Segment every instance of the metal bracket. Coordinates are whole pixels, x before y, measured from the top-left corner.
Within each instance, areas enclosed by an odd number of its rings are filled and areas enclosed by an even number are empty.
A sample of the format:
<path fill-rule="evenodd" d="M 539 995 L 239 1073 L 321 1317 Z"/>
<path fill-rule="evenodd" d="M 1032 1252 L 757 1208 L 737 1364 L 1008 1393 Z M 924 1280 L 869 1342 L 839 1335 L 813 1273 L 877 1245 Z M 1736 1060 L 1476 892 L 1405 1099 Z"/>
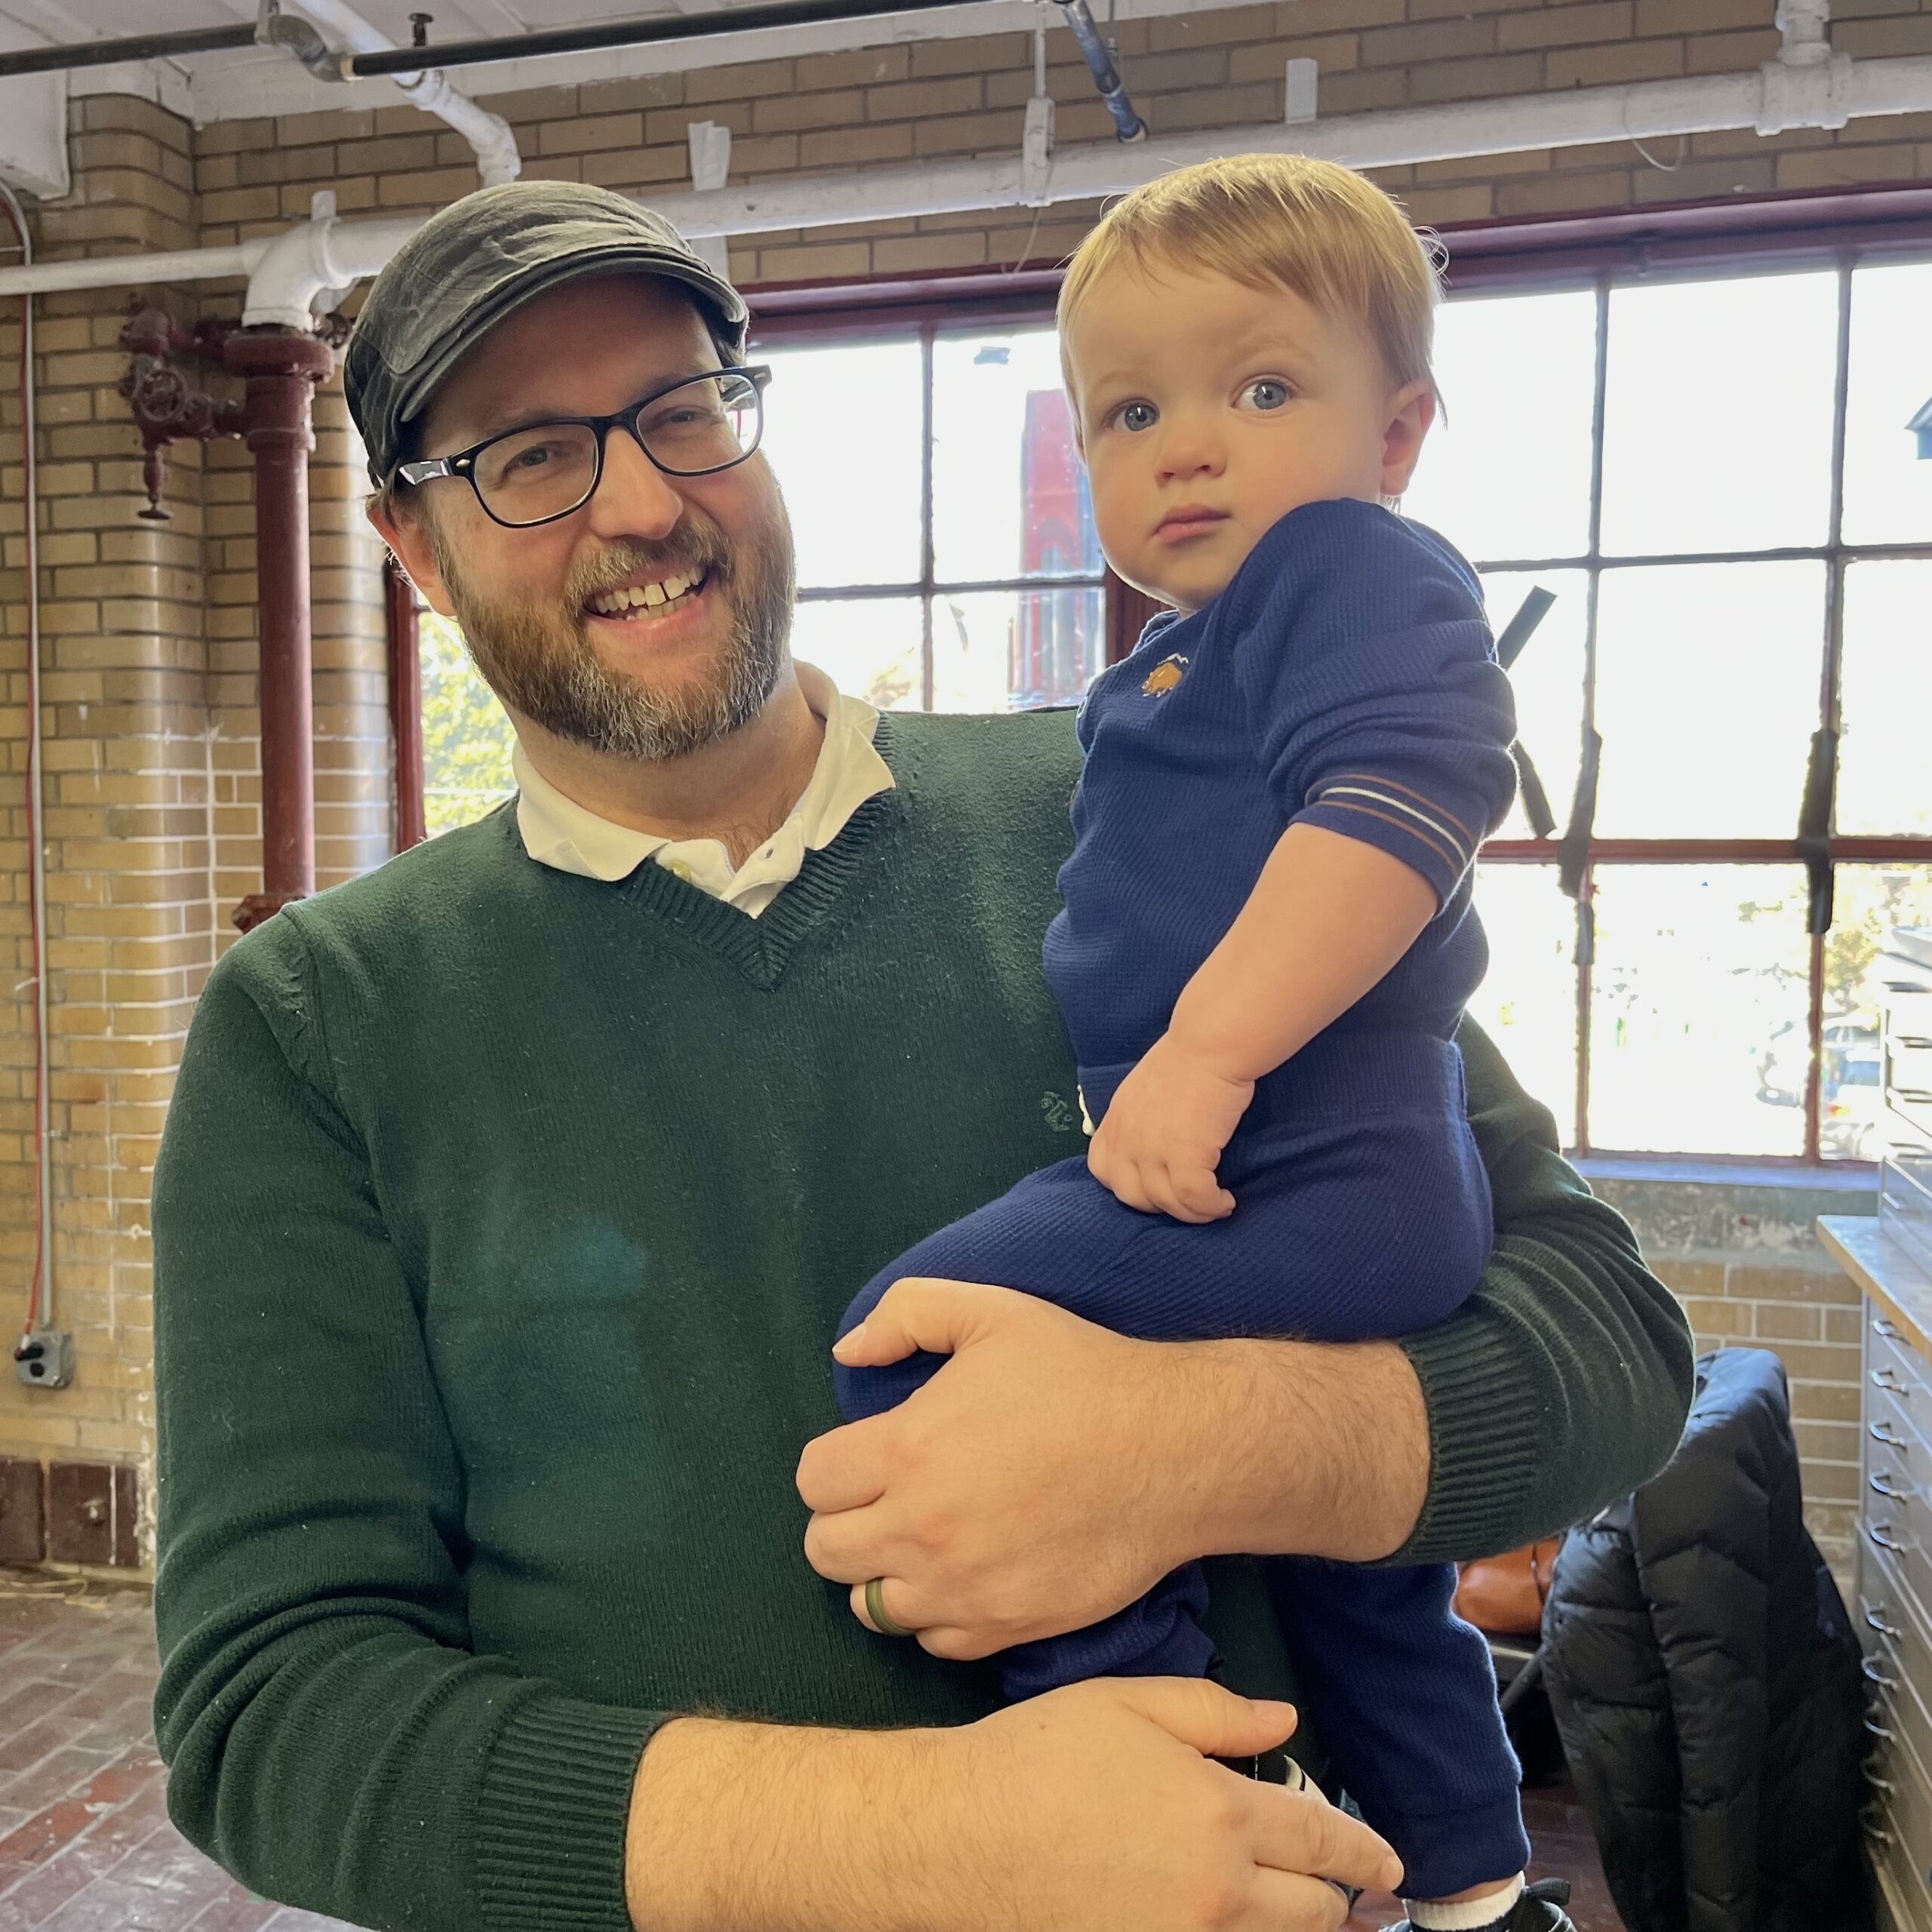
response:
<path fill-rule="evenodd" d="M 728 177 L 733 136 L 729 126 L 706 120 L 688 124 L 687 134 L 690 169 L 694 189 L 703 192 L 723 189 Z M 721 276 L 728 276 L 728 244 L 725 236 L 690 237 L 691 248 Z"/>
<path fill-rule="evenodd" d="M 1761 67 L 1761 96 L 1756 123 L 1757 133 L 1767 137 L 1795 128 L 1837 129 L 1846 125 L 1850 118 L 1854 62 L 1850 55 L 1832 54 L 1824 48 L 1823 58 L 1802 57 L 1820 42 L 1804 46 L 1799 57 L 1768 61 Z"/>
<path fill-rule="evenodd" d="M 1319 63 L 1309 57 L 1291 58 L 1286 63 L 1284 122 L 1287 125 L 1299 125 L 1312 122 L 1318 118 Z"/>
<path fill-rule="evenodd" d="M 1835 807 L 1838 735 L 1835 731 L 1823 728 L 1813 735 L 1798 827 L 1797 846 L 1807 873 L 1807 934 L 1816 937 L 1830 932 L 1834 918 L 1834 883 L 1831 832 Z"/>
<path fill-rule="evenodd" d="M 327 82 L 342 84 L 352 77 L 346 63 L 351 57 L 337 54 L 330 49 L 312 23 L 299 17 L 285 15 L 281 13 L 278 0 L 261 0 L 254 35 L 257 44 L 266 47 L 280 47 L 291 53 L 313 77 Z"/>
<path fill-rule="evenodd" d="M 1022 151 L 1021 195 L 1024 205 L 1036 208 L 1048 205 L 1054 149 L 1055 105 L 1051 97 L 1035 95 L 1026 103 Z"/>

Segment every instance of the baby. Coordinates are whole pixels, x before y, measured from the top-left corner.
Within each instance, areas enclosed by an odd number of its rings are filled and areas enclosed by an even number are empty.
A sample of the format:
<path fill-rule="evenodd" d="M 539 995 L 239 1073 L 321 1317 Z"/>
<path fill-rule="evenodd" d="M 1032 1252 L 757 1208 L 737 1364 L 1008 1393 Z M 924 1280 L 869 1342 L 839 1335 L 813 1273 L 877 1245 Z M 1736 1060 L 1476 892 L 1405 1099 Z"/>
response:
<path fill-rule="evenodd" d="M 1071 262 L 1059 303 L 1063 364 L 1103 550 L 1120 576 L 1174 608 L 1091 688 L 1078 722 L 1085 761 L 1044 963 L 1075 1051 L 1093 1140 L 1087 1158 L 1050 1167 L 881 1270 L 847 1312 L 845 1338 L 901 1276 L 936 1276 L 1004 1284 L 1143 1339 L 1287 1336 L 1343 1342 L 1395 1336 L 1444 1318 L 1475 1288 L 1491 1244 L 1491 1203 L 1466 1115 L 1456 1026 L 1487 961 L 1470 893 L 1472 862 L 1512 799 L 1513 710 L 1469 566 L 1443 540 L 1383 506 L 1406 487 L 1435 409 L 1429 357 L 1437 282 L 1422 242 L 1381 191 L 1349 170 L 1299 157 L 1261 155 L 1184 169 L 1131 195 L 1108 212 Z M 1284 1633 L 1341 1782 L 1404 1860 L 1409 1922 L 1420 1928 L 1567 1929 L 1558 1887 L 1525 1888 L 1518 1780 L 1482 1640 L 1451 1614 L 1451 1567 L 1372 1568 L 1284 1558 L 1266 1565 Z M 1002 1684 L 1016 1698 L 1100 1674 L 1204 1674 L 1214 1662 L 1198 1564 L 1101 1624 L 1001 1654 Z M 837 1369 L 840 1404 L 853 1420 L 892 1407 L 941 1364 L 923 1354 L 891 1365 Z"/>

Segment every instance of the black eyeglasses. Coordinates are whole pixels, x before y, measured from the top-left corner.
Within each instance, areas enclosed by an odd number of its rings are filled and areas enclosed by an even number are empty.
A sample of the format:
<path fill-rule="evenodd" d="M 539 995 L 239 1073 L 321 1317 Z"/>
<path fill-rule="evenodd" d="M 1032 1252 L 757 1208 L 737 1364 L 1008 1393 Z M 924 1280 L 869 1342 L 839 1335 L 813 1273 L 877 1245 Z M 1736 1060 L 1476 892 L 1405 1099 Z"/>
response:
<path fill-rule="evenodd" d="M 609 431 L 620 426 L 632 435 L 647 457 L 663 473 L 681 478 L 712 474 L 743 463 L 757 451 L 762 433 L 762 392 L 772 374 L 768 365 L 728 368 L 677 380 L 610 415 L 555 419 L 505 432 L 451 456 L 401 463 L 395 474 L 413 487 L 443 477 L 462 477 L 470 483 L 485 512 L 506 528 L 528 528 L 569 515 L 589 500 L 599 485 Z"/>

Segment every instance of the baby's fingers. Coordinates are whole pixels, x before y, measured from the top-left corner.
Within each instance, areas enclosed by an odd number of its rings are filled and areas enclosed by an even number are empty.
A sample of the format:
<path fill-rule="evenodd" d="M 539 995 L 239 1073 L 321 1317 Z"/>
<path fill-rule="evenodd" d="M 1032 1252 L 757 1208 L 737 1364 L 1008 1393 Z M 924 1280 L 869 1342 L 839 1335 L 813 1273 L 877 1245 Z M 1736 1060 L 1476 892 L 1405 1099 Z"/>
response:
<path fill-rule="evenodd" d="M 1218 1186 L 1213 1168 L 1195 1160 L 1171 1161 L 1165 1167 L 1166 1192 L 1174 1204 L 1163 1209 L 1177 1219 L 1192 1224 L 1203 1224 L 1225 1217 L 1233 1210 L 1234 1198 Z"/>

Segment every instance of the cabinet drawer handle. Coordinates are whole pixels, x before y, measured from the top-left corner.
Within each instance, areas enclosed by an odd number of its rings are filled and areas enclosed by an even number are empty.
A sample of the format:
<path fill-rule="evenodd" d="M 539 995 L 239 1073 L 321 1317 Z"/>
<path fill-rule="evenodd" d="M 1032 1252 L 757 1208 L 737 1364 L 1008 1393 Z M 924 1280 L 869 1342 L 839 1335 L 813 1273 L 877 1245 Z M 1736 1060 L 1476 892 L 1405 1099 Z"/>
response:
<path fill-rule="evenodd" d="M 1908 1446 L 1906 1440 L 1887 1420 L 1881 1419 L 1868 1425 L 1868 1432 L 1872 1440 L 1884 1446 L 1896 1448 L 1903 1448 Z"/>
<path fill-rule="evenodd" d="M 1881 1338 L 1891 1342 L 1903 1340 L 1903 1334 L 1898 1327 L 1887 1318 L 1878 1315 L 1872 1319 L 1871 1324 L 1872 1332 Z"/>
<path fill-rule="evenodd" d="M 1896 1690 L 1898 1687 L 1897 1680 L 1880 1670 L 1872 1660 L 1867 1658 L 1862 1661 L 1861 1671 L 1866 1681 L 1883 1690 Z"/>
<path fill-rule="evenodd" d="M 1872 1542 L 1881 1549 L 1895 1554 L 1906 1553 L 1909 1546 L 1892 1537 L 1889 1533 L 1890 1527 L 1890 1524 L 1867 1524 L 1867 1534 Z"/>
<path fill-rule="evenodd" d="M 1869 1487 L 1876 1494 L 1887 1500 L 1906 1500 L 1912 1492 L 1908 1489 L 1902 1489 L 1894 1485 L 1889 1472 L 1878 1472 L 1869 1478 Z"/>
<path fill-rule="evenodd" d="M 1882 1636 L 1896 1641 L 1901 1640 L 1902 1634 L 1900 1629 L 1887 1622 L 1878 1609 L 1866 1609 L 1863 1617 L 1869 1628 Z"/>
<path fill-rule="evenodd" d="M 1871 1371 L 1869 1378 L 1872 1386 L 1883 1391 L 1896 1395 L 1905 1400 L 1910 1400 L 1911 1390 L 1890 1367 L 1881 1367 Z"/>

